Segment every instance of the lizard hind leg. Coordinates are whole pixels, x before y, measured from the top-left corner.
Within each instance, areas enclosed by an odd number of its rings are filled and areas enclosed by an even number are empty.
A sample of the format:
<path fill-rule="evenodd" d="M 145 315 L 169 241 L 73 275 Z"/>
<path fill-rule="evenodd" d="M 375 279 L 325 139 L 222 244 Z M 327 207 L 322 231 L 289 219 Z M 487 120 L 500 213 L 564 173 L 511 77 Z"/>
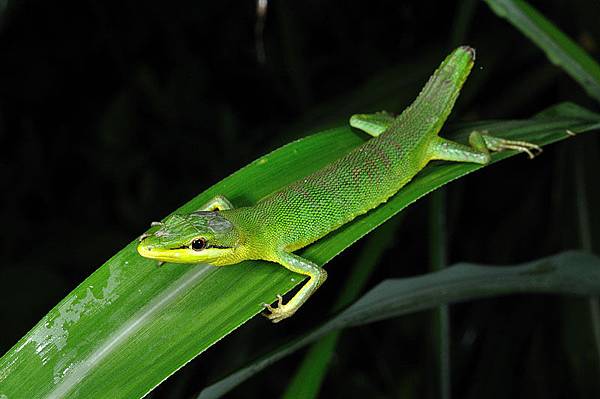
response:
<path fill-rule="evenodd" d="M 462 144 L 439 137 L 433 143 L 430 149 L 430 160 L 441 160 L 461 162 L 471 162 L 481 164 L 488 164 L 491 158 L 490 152 L 496 152 L 506 150 L 514 150 L 526 153 L 531 159 L 535 156 L 534 152 L 540 153 L 543 150 L 537 145 L 523 141 L 509 140 L 488 135 L 487 132 L 473 131 L 469 137 L 469 145 Z"/>

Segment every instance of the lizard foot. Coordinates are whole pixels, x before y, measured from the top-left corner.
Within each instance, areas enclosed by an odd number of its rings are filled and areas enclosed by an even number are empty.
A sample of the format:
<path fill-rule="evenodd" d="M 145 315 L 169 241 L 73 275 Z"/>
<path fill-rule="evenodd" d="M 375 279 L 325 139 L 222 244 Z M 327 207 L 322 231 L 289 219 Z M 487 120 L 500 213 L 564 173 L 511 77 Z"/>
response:
<path fill-rule="evenodd" d="M 515 150 L 521 152 L 526 153 L 530 159 L 532 159 L 543 151 L 541 147 L 535 144 L 523 141 L 509 140 L 487 135 L 483 133 L 483 137 L 487 147 L 492 151 Z"/>
<path fill-rule="evenodd" d="M 262 313 L 262 315 L 266 317 L 274 323 L 277 323 L 291 316 L 295 313 L 296 309 L 292 309 L 291 306 L 285 305 L 283 303 L 283 298 L 281 295 L 277 295 L 277 307 L 274 307 L 269 304 L 262 304 L 270 313 Z"/>

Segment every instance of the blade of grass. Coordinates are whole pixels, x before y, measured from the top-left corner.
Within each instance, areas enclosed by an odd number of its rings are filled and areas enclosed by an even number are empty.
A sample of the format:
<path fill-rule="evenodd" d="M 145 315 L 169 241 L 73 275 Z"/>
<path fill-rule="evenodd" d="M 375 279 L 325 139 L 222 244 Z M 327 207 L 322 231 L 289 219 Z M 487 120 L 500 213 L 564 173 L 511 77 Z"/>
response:
<path fill-rule="evenodd" d="M 437 391 L 434 396 L 444 399 L 450 399 L 451 395 L 451 373 L 450 346 L 450 321 L 449 306 L 443 305 L 434 310 L 432 317 L 433 327 L 431 332 L 432 346 L 432 352 L 436 358 L 435 359 L 436 369 L 438 374 L 437 385 Z M 434 272 L 441 270 L 446 267 L 447 260 L 446 213 L 445 201 L 446 201 L 445 188 L 435 191 L 430 197 L 429 230 L 429 243 L 430 265 L 429 270 Z"/>
<path fill-rule="evenodd" d="M 430 351 L 434 367 L 437 372 L 436 379 L 437 384 L 428 384 L 434 392 L 432 396 L 447 399 L 451 398 L 450 317 L 450 308 L 446 305 L 442 305 L 432 312 L 432 325 L 430 331 L 431 346 Z M 429 227 L 429 271 L 438 271 L 447 266 L 447 259 L 446 200 L 446 188 L 442 187 L 431 194 L 430 198 Z M 457 5 L 457 15 L 454 20 L 450 42 L 450 47 L 459 46 L 465 39 L 472 20 L 477 3 L 473 0 L 465 0 Z"/>
<path fill-rule="evenodd" d="M 353 267 L 346 283 L 332 310 L 334 313 L 339 311 L 357 299 L 364 288 L 371 274 L 384 252 L 393 241 L 395 231 L 401 219 L 399 214 L 380 228 L 370 236 Z M 291 399 L 296 398 L 307 399 L 317 397 L 341 333 L 339 330 L 322 338 L 310 347 L 294 375 L 283 396 L 284 399 Z"/>
<path fill-rule="evenodd" d="M 577 44 L 534 8 L 522 0 L 485 0 L 492 10 L 499 16 L 506 19 L 545 52 L 551 62 L 565 70 L 569 75 L 579 83 L 590 96 L 600 102 L 600 65 Z"/>
<path fill-rule="evenodd" d="M 515 266 L 495 267 L 466 263 L 460 263 L 426 275 L 410 278 L 385 280 L 367 293 L 352 305 L 319 327 L 276 350 L 203 390 L 197 399 L 212 399 L 220 397 L 244 381 L 278 360 L 329 333 L 347 327 L 362 325 L 395 317 L 437 307 L 444 304 L 495 296 L 529 292 L 542 293 L 557 293 L 581 295 L 594 295 L 600 293 L 600 258 L 588 253 L 570 251 Z"/>
<path fill-rule="evenodd" d="M 135 240 L 114 256 L 70 293 L 0 359 L 0 395 L 23 397 L 94 397 L 129 398 L 142 397 L 182 366 L 262 310 L 262 303 L 273 301 L 276 294 L 287 292 L 301 282 L 296 275 L 276 265 L 265 262 L 250 261 L 223 268 L 169 264 L 157 269 L 156 263 L 137 256 Z M 237 206 L 249 205 L 278 188 L 317 170 L 363 142 L 366 138 L 346 127 L 326 131 L 289 144 L 259 159 L 213 186 L 180 208 L 177 212 L 192 212 L 217 194 L 227 195 Z M 479 169 L 481 165 L 440 163 L 431 165 L 385 204 L 339 229 L 300 253 L 320 266 L 413 202 L 446 183 Z M 544 145 L 570 137 L 567 131 L 578 133 L 600 128 L 600 116 L 571 104 L 561 104 L 530 120 L 485 122 L 471 124 L 454 137 L 464 138 L 470 129 L 477 128 L 508 138 L 532 141 Z M 493 163 L 516 154 L 506 152 L 494 154 Z"/>

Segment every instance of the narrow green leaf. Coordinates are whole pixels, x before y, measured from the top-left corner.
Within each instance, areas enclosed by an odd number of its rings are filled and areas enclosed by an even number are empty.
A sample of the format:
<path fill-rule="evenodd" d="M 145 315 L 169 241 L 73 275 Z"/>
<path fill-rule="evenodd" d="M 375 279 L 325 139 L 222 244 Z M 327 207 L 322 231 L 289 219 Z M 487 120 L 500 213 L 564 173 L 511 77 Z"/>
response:
<path fill-rule="evenodd" d="M 600 102 L 600 65 L 591 57 L 576 43 L 561 31 L 550 21 L 523 0 L 485 0 L 494 12 L 499 16 L 506 19 L 530 39 L 546 53 L 551 62 L 562 68 L 574 79 L 579 83 L 590 96 Z"/>
<path fill-rule="evenodd" d="M 516 266 L 492 267 L 478 264 L 460 263 L 436 272 L 417 277 L 385 280 L 362 297 L 354 304 L 315 330 L 287 344 L 203 390 L 197 399 L 212 399 L 220 397 L 236 386 L 268 366 L 328 333 L 347 327 L 362 325 L 420 311 L 434 308 L 440 305 L 481 298 L 527 292 L 584 295 L 597 295 L 600 291 L 600 257 L 583 252 L 569 251 Z"/>
<path fill-rule="evenodd" d="M 451 399 L 451 368 L 450 345 L 450 318 L 449 307 L 444 304 L 432 312 L 431 345 L 430 353 L 432 353 L 433 363 L 437 372 L 437 380 L 438 384 L 434 396 L 444 399 Z M 446 206 L 446 188 L 442 188 L 431 194 L 430 198 L 429 227 L 429 255 L 430 271 L 436 271 L 441 270 L 447 266 L 447 255 Z"/>
<path fill-rule="evenodd" d="M 109 260 L 71 292 L 10 350 L 0 360 L 0 395 L 11 397 L 92 397 L 131 398 L 143 396 L 186 363 L 262 310 L 262 303 L 273 301 L 276 294 L 287 292 L 301 281 L 298 276 L 276 265 L 265 262 L 249 261 L 230 267 L 216 268 L 205 265 L 168 264 L 158 269 L 156 263 L 138 256 L 134 241 Z M 345 127 L 326 131 L 289 144 L 259 159 L 213 186 L 180 208 L 178 212 L 191 212 L 217 194 L 227 195 L 238 207 L 251 204 L 278 188 L 316 170 L 361 144 L 366 137 Z M 387 203 L 338 230 L 300 253 L 306 257 L 322 265 L 405 207 L 436 188 L 482 167 L 478 165 L 439 163 L 428 167 Z M 508 138 L 528 140 L 544 145 L 569 137 L 567 130 L 578 133 L 600 128 L 600 117 L 571 104 L 563 104 L 536 118 L 521 121 L 485 122 L 470 125 Z M 493 155 L 494 163 L 516 154 L 506 152 Z M 302 311 L 312 311 L 308 305 Z"/>

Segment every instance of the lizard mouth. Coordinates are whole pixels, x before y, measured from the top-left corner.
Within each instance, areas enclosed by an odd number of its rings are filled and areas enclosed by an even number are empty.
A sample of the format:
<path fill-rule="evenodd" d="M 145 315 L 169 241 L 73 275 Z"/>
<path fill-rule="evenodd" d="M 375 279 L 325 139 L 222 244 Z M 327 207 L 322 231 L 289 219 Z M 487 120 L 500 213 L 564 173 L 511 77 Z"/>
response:
<path fill-rule="evenodd" d="M 229 249 L 234 248 L 230 246 L 218 245 L 213 245 L 207 244 L 207 246 L 203 249 L 201 251 L 212 248 L 221 249 Z M 170 248 L 171 251 L 176 250 L 189 249 L 189 246 L 185 245 L 183 245 L 179 247 Z"/>
<path fill-rule="evenodd" d="M 224 247 L 218 246 L 208 247 L 200 251 L 195 251 L 186 246 L 175 248 L 163 248 L 151 245 L 143 241 L 137 245 L 137 252 L 143 257 L 164 262 L 179 263 L 199 263 L 220 264 L 219 259 L 227 258 L 236 250 L 232 247 Z"/>

